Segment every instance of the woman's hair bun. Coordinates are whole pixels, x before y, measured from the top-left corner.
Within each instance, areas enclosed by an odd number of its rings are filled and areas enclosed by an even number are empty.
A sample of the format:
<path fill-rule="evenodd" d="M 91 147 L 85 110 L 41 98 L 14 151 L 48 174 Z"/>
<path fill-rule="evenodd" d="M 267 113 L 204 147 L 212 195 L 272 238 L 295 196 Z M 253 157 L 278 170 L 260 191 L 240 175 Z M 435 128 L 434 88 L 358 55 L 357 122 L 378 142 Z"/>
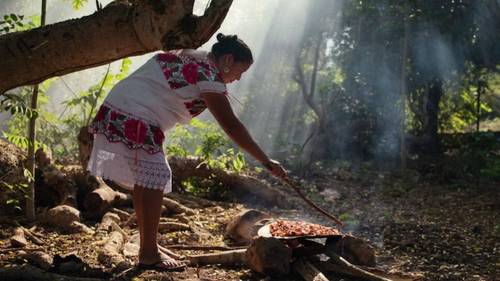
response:
<path fill-rule="evenodd" d="M 216 37 L 219 43 L 220 42 L 225 42 L 232 41 L 236 42 L 238 39 L 237 35 L 225 35 L 222 33 L 218 33 Z"/>
<path fill-rule="evenodd" d="M 247 45 L 240 39 L 239 39 L 237 35 L 225 35 L 222 33 L 218 33 L 216 37 L 217 41 L 212 47 L 212 53 L 217 59 L 226 54 L 232 54 L 236 62 L 253 62 L 253 57 L 251 51 Z"/>

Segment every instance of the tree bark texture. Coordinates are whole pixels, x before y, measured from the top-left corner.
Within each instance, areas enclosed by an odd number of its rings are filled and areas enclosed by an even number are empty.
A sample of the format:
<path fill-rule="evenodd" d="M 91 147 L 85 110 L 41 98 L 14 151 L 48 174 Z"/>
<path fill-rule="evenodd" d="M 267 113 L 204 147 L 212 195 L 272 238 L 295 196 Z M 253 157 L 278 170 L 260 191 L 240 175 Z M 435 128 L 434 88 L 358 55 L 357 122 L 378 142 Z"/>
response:
<path fill-rule="evenodd" d="M 196 16 L 192 13 L 195 0 L 159 0 L 153 1 L 137 0 L 132 3 L 124 1 L 114 2 L 93 14 L 82 18 L 69 20 L 26 31 L 7 34 L 0 37 L 0 56 L 2 60 L 0 64 L 0 94 L 12 88 L 23 85 L 37 83 L 49 78 L 96 66 L 102 65 L 125 57 L 139 55 L 158 50 L 168 50 L 182 48 L 197 48 L 207 41 L 220 26 L 232 3 L 232 0 L 213 0 L 203 16 Z"/>

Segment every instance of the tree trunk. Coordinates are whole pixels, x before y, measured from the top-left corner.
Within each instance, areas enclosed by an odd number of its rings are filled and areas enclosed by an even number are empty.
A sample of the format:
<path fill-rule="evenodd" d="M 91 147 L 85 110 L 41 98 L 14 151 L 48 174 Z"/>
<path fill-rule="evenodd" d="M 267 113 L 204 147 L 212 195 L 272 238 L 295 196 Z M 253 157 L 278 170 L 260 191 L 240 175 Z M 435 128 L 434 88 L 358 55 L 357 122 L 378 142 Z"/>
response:
<path fill-rule="evenodd" d="M 182 181 L 193 177 L 207 178 L 214 176 L 226 186 L 230 188 L 233 192 L 242 194 L 243 196 L 250 195 L 256 198 L 256 202 L 267 205 L 274 206 L 278 206 L 284 208 L 289 206 L 286 195 L 281 191 L 254 177 L 230 172 L 216 168 L 210 168 L 203 164 L 201 159 L 195 158 L 191 158 L 169 157 L 168 161 L 172 171 L 174 185 L 179 186 Z"/>
<path fill-rule="evenodd" d="M 428 144 L 427 148 L 429 153 L 436 153 L 440 151 L 440 143 L 438 135 L 438 125 L 439 103 L 441 98 L 443 94 L 443 89 L 441 80 L 437 79 L 432 81 L 428 89 L 427 95 L 428 95 L 426 106 L 427 120 L 426 125 L 424 128 L 424 135 L 428 140 Z"/>
<path fill-rule="evenodd" d="M 26 31 L 7 34 L 0 37 L 0 56 L 3 60 L 0 64 L 0 94 L 11 88 L 27 84 L 35 84 L 51 77 L 105 64 L 125 57 L 139 55 L 160 49 L 167 50 L 181 48 L 196 48 L 206 42 L 219 27 L 231 6 L 232 0 L 211 1 L 210 6 L 203 16 L 199 17 L 192 14 L 194 0 L 159 0 L 155 1 L 137 0 L 132 4 L 125 1 L 114 2 L 93 14 L 82 18 L 69 20 Z"/>

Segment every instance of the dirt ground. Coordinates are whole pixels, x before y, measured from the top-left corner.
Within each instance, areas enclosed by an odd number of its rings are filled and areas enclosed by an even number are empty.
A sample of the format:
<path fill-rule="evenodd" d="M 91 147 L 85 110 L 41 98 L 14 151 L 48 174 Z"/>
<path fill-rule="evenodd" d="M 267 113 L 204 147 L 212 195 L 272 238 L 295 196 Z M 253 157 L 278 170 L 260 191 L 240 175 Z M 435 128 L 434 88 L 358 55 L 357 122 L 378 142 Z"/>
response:
<path fill-rule="evenodd" d="M 349 225 L 343 230 L 366 239 L 377 249 L 377 266 L 387 272 L 395 273 L 399 272 L 412 276 L 414 280 L 458 280 L 489 281 L 500 280 L 500 184 L 490 183 L 469 184 L 465 183 L 434 184 L 417 173 L 407 173 L 403 175 L 392 175 L 367 169 L 322 169 L 307 181 L 301 183 L 302 188 L 312 199 L 337 215 Z M 87 277 L 98 277 L 102 279 L 129 280 L 302 280 L 293 274 L 279 279 L 262 276 L 242 267 L 231 268 L 218 266 L 188 267 L 184 272 L 166 273 L 130 270 L 126 272 L 116 272 L 102 266 L 97 260 L 97 251 L 100 245 L 93 235 L 60 234 L 54 229 L 37 225 L 35 231 L 43 237 L 44 245 L 29 244 L 25 249 L 10 248 L 9 240 L 14 228 L 16 218 L 2 215 L 0 219 L 0 268 L 11 268 L 26 263 L 20 254 L 38 249 L 54 255 L 67 256 L 72 254 L 83 262 L 89 269 Z M 332 226 L 333 224 L 305 205 L 298 205 L 293 209 L 285 210 L 238 203 L 216 202 L 215 206 L 197 209 L 189 224 L 199 231 L 180 231 L 161 234 L 160 245 L 188 244 L 199 245 L 224 245 L 224 228 L 229 219 L 245 208 L 258 208 L 274 216 L 292 219 L 301 219 Z M 329 275 L 330 280 L 350 280 L 345 277 Z M 175 250 L 179 253 L 186 255 L 203 252 Z M 133 227 L 123 229 L 130 235 L 137 232 Z M 294 194 L 283 185 L 283 191 Z M 95 227 L 95 223 L 85 222 L 88 226 Z"/>

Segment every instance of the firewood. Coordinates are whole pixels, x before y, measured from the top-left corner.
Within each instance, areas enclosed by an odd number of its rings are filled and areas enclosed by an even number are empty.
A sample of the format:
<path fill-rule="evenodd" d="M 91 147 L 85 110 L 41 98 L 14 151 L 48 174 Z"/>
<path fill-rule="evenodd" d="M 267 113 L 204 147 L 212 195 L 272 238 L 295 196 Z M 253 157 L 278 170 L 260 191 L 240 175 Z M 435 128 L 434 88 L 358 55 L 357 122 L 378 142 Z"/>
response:
<path fill-rule="evenodd" d="M 98 187 L 94 190 L 86 195 L 84 201 L 84 205 L 86 212 L 87 216 L 91 218 L 96 218 L 100 217 L 105 214 L 106 211 L 117 205 L 127 204 L 131 202 L 131 196 L 114 190 L 104 183 L 103 179 L 95 178 L 98 183 Z"/>
<path fill-rule="evenodd" d="M 99 252 L 98 257 L 98 261 L 104 265 L 109 267 L 110 266 L 115 266 L 118 268 L 126 268 L 130 265 L 121 254 L 121 250 L 125 241 L 123 234 L 118 231 L 114 231 L 110 233 L 108 238 Z"/>
<path fill-rule="evenodd" d="M 246 249 L 240 249 L 236 250 L 233 250 L 216 253 L 187 256 L 186 257 L 191 265 L 203 265 L 216 264 L 232 266 L 240 265 L 245 263 Z"/>
<path fill-rule="evenodd" d="M 327 249 L 331 250 L 353 264 L 372 267 L 376 265 L 375 254 L 375 249 L 363 239 L 349 235 L 344 235 L 341 237 L 336 237 L 328 238 L 325 245 L 326 245 Z"/>
<path fill-rule="evenodd" d="M 120 223 L 120 217 L 115 213 L 111 212 L 107 212 L 102 218 L 100 223 L 97 228 L 97 232 L 109 232 L 110 229 L 113 222 L 116 223 Z"/>
<path fill-rule="evenodd" d="M 12 247 L 25 247 L 28 243 L 28 242 L 25 237 L 25 234 L 22 227 L 16 227 L 14 231 L 14 235 L 10 238 L 10 242 Z"/>
<path fill-rule="evenodd" d="M 193 215 L 196 213 L 191 209 L 174 200 L 167 197 L 164 197 L 163 200 L 163 204 L 167 209 L 169 211 L 177 214 L 184 213 L 188 215 Z"/>
<path fill-rule="evenodd" d="M 77 221 L 73 221 L 66 230 L 70 233 L 81 233 L 90 234 L 94 234 L 94 231 L 86 225 L 82 223 Z"/>
<path fill-rule="evenodd" d="M 113 208 L 109 211 L 113 213 L 114 213 L 119 216 L 120 220 L 122 221 L 126 221 L 130 218 L 131 214 L 123 210 L 115 208 Z"/>
<path fill-rule="evenodd" d="M 23 227 L 22 228 L 24 232 L 24 233 L 28 238 L 30 240 L 34 243 L 38 245 L 43 245 L 44 243 L 41 239 L 36 236 L 32 231 Z"/>
<path fill-rule="evenodd" d="M 352 264 L 334 252 L 330 250 L 326 250 L 325 254 L 330 257 L 329 263 L 322 263 L 322 269 L 326 270 L 330 270 L 339 273 L 344 274 L 358 278 L 361 280 L 374 281 L 390 281 L 392 280 L 377 275 L 362 269 Z"/>
<path fill-rule="evenodd" d="M 189 230 L 190 228 L 190 226 L 186 224 L 182 223 L 170 222 L 160 222 L 159 225 L 159 231 L 160 233 L 167 232 L 171 232 L 185 230 Z"/>
<path fill-rule="evenodd" d="M 296 272 L 302 276 L 305 281 L 329 281 L 324 274 L 320 271 L 312 264 L 308 261 L 303 259 L 297 259 L 294 263 L 293 261 L 292 267 Z"/>
<path fill-rule="evenodd" d="M 63 231 L 67 231 L 72 229 L 71 224 L 76 221 L 76 222 L 80 222 L 80 211 L 72 206 L 64 205 L 59 205 L 39 215 L 39 220 L 41 223 L 55 227 Z"/>

